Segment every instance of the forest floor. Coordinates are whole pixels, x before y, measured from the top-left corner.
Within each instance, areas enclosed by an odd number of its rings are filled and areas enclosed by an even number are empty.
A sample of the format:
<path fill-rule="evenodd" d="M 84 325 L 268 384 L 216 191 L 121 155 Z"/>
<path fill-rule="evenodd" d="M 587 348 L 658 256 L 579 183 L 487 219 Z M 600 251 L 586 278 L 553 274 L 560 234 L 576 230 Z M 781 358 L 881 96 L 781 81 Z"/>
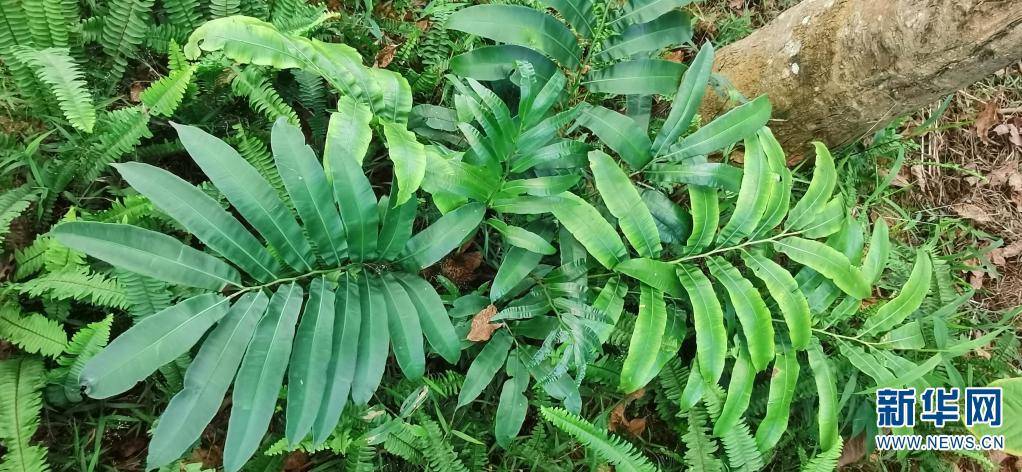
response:
<path fill-rule="evenodd" d="M 976 256 L 956 270 L 977 289 L 976 303 L 988 310 L 1002 310 L 1022 305 L 1022 166 L 1022 65 L 1021 61 L 904 119 L 894 130 L 904 138 L 887 158 L 893 161 L 899 149 L 905 152 L 904 164 L 891 184 L 899 189 L 890 203 L 902 207 L 903 213 L 941 227 L 941 245 L 950 252 L 973 252 Z M 793 0 L 709 0 L 695 7 L 697 36 L 722 46 L 741 39 L 797 2 Z M 875 144 L 868 139 L 863 143 L 868 147 Z M 926 132 L 914 132 L 922 126 Z"/>

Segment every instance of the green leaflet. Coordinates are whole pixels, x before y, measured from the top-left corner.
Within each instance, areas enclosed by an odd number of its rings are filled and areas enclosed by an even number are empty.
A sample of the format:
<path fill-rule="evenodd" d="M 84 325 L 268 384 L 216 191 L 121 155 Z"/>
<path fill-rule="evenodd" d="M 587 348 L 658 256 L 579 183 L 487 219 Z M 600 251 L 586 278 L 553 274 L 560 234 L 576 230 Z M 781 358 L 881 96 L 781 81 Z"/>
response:
<path fill-rule="evenodd" d="M 618 35 L 612 36 L 605 42 L 604 47 L 597 57 L 604 60 L 611 59 L 624 60 L 641 53 L 655 53 L 668 46 L 682 44 L 690 40 L 692 36 L 691 17 L 685 12 L 673 10 L 651 21 L 644 23 L 634 24 L 626 28 Z"/>
<path fill-rule="evenodd" d="M 335 309 L 334 302 L 335 297 L 328 281 L 322 276 L 310 282 L 309 297 L 294 339 L 294 345 L 288 369 L 288 387 L 285 435 L 290 445 L 297 445 L 306 437 L 313 425 L 326 389 L 327 368 L 332 352 Z"/>
<path fill-rule="evenodd" d="M 524 193 L 529 195 L 538 196 L 553 196 L 569 190 L 575 186 L 580 180 L 580 175 L 553 175 L 526 179 L 521 179 L 505 181 L 501 187 L 500 192 L 500 196 L 516 196 Z"/>
<path fill-rule="evenodd" d="M 240 470 L 256 451 L 265 435 L 273 414 L 291 353 L 296 323 L 301 309 L 304 292 L 300 285 L 293 283 L 279 287 L 270 299 L 264 315 L 260 320 L 246 351 L 236 378 L 232 398 L 232 406 L 224 452 L 224 469 L 229 472 Z"/>
<path fill-rule="evenodd" d="M 792 175 L 788 169 L 784 152 L 780 144 L 774 137 L 769 128 L 765 127 L 760 129 L 757 134 L 760 144 L 767 159 L 770 171 L 780 177 L 773 187 L 773 194 L 768 198 L 768 202 L 761 221 L 754 233 L 756 237 L 765 234 L 778 226 L 787 214 L 790 206 L 792 186 Z"/>
<path fill-rule="evenodd" d="M 917 365 L 891 353 L 890 351 L 879 351 L 883 355 L 885 363 L 899 363 L 898 367 L 900 374 L 895 379 L 882 383 L 878 383 L 876 389 L 893 388 L 900 388 L 906 385 L 911 385 L 931 372 L 945 359 L 951 356 L 949 352 L 935 354 L 924 362 Z"/>
<path fill-rule="evenodd" d="M 753 253 L 743 252 L 741 257 L 745 263 L 764 284 L 781 311 L 787 327 L 792 347 L 797 350 L 804 349 L 811 337 L 812 319 L 807 300 L 799 289 L 798 284 L 788 271 L 768 258 Z"/>
<path fill-rule="evenodd" d="M 749 355 L 756 372 L 762 371 L 774 357 L 774 332 L 770 315 L 765 303 L 754 285 L 749 281 L 733 266 L 725 260 L 719 257 L 713 257 L 708 260 L 707 265 L 712 274 L 724 287 L 728 293 L 731 302 L 740 322 L 748 347 Z"/>
<path fill-rule="evenodd" d="M 922 333 L 919 320 L 906 323 L 890 331 L 882 337 L 881 342 L 887 347 L 891 349 L 897 349 L 914 350 L 924 348 L 926 343 Z"/>
<path fill-rule="evenodd" d="M 668 96 L 677 89 L 682 75 L 686 68 L 682 64 L 667 60 L 642 58 L 617 63 L 607 67 L 589 72 L 582 83 L 590 92 L 624 95 L 661 95 Z"/>
<path fill-rule="evenodd" d="M 715 422 L 713 430 L 713 434 L 718 437 L 722 437 L 735 428 L 748 408 L 756 371 L 751 364 L 748 352 L 739 344 L 738 355 L 735 361 L 728 386 L 726 399 L 720 413 Z"/>
<path fill-rule="evenodd" d="M 556 60 L 565 67 L 574 68 L 579 66 L 580 48 L 574 35 L 568 28 L 551 16 L 530 7 L 511 5 L 484 4 L 472 6 L 455 12 L 448 20 L 446 27 L 505 43 L 513 44 L 532 48 Z"/>
<path fill-rule="evenodd" d="M 633 392 L 645 386 L 646 382 L 654 376 L 658 367 L 656 362 L 665 334 L 667 323 L 667 312 L 662 292 L 647 285 L 640 283 L 640 296 L 638 308 L 638 314 L 632 334 L 627 355 L 621 369 L 620 389 L 627 393 Z"/>
<path fill-rule="evenodd" d="M 687 254 L 697 253 L 710 245 L 715 237 L 719 220 L 719 202 L 717 189 L 690 185 L 688 189 L 692 221 L 692 231 L 686 243 L 685 250 Z"/>
<path fill-rule="evenodd" d="M 371 90 L 379 93 L 373 98 L 377 108 L 376 115 L 382 122 L 396 123 L 406 127 L 413 100 L 410 87 L 406 79 L 397 72 L 373 67 L 366 70 L 372 82 Z"/>
<path fill-rule="evenodd" d="M 597 105 L 585 108 L 577 123 L 593 132 L 600 140 L 614 151 L 634 169 L 639 169 L 646 165 L 652 157 L 649 151 L 651 144 L 647 135 L 634 120 L 615 111 Z M 590 153 L 590 161 L 592 164 L 592 153 Z"/>
<path fill-rule="evenodd" d="M 316 251 L 326 264 L 335 266 L 346 257 L 347 246 L 345 241 L 343 224 L 333 203 L 332 189 L 325 173 L 313 150 L 306 144 L 304 135 L 299 128 L 290 124 L 281 117 L 273 125 L 271 136 L 271 145 L 277 170 L 295 208 L 300 216 L 305 229 L 315 246 Z"/>
<path fill-rule="evenodd" d="M 613 19 L 610 23 L 612 26 L 633 24 L 653 20 L 670 11 L 692 3 L 693 0 L 629 0 L 625 4 L 620 16 Z"/>
<path fill-rule="evenodd" d="M 393 205 L 400 205 L 409 200 L 419 188 L 425 176 L 426 166 L 426 157 L 424 146 L 416 140 L 416 136 L 401 125 L 385 122 L 382 125 L 390 157 L 393 162 L 393 171 L 398 185 L 399 191 Z"/>
<path fill-rule="evenodd" d="M 412 198 L 402 204 L 395 206 L 391 205 L 391 197 L 385 196 L 380 198 L 378 205 L 379 213 L 379 219 L 382 223 L 377 246 L 380 260 L 392 260 L 397 257 L 404 248 L 411 236 L 414 221 L 418 208 L 418 199 Z M 399 190 L 396 183 L 392 183 L 391 195 Z"/>
<path fill-rule="evenodd" d="M 677 275 L 688 296 L 692 309 L 696 339 L 698 370 L 705 382 L 709 384 L 716 384 L 722 375 L 727 349 L 727 335 L 724 323 L 724 315 L 716 294 L 710 281 L 697 267 L 685 264 L 678 264 Z"/>
<path fill-rule="evenodd" d="M 671 111 L 652 144 L 652 155 L 659 156 L 673 145 L 679 136 L 687 130 L 702 101 L 711 72 L 714 55 L 714 50 L 711 42 L 706 42 L 701 48 L 684 74 L 673 100 Z"/>
<path fill-rule="evenodd" d="M 492 283 L 489 295 L 490 300 L 496 302 L 511 294 L 514 289 L 538 266 L 543 255 L 518 247 L 512 247 L 507 250 L 502 259 Z"/>
<path fill-rule="evenodd" d="M 875 223 L 869 244 L 869 248 L 861 269 L 866 280 L 872 284 L 877 282 L 886 266 L 890 254 L 891 246 L 889 235 L 889 227 L 884 219 L 880 216 Z"/>
<path fill-rule="evenodd" d="M 646 258 L 627 259 L 615 267 L 615 271 L 622 273 L 640 281 L 647 285 L 669 294 L 674 297 L 682 297 L 684 293 L 683 287 L 678 277 L 675 264 Z"/>
<path fill-rule="evenodd" d="M 333 343 L 329 362 L 326 368 L 326 375 L 329 380 L 323 393 L 319 411 L 316 415 L 312 431 L 313 444 L 322 444 L 332 433 L 347 403 L 356 367 L 356 361 L 362 317 L 359 287 L 349 274 L 345 273 L 340 279 L 335 295 L 334 308 Z"/>
<path fill-rule="evenodd" d="M 1022 455 L 1022 428 L 1017 421 L 1012 421 L 998 428 L 985 424 L 977 424 L 968 428 L 975 436 L 1001 434 L 1005 436 L 1005 453 L 1017 456 Z M 989 387 L 1002 389 L 1004 414 L 1004 418 L 1017 418 L 1022 417 L 1022 405 L 1019 401 L 1022 397 L 1022 377 L 1016 377 L 996 380 L 991 383 Z"/>
<path fill-rule="evenodd" d="M 545 255 L 551 255 L 556 253 L 556 249 L 545 239 L 541 236 L 518 226 L 509 225 L 498 219 L 492 218 L 486 221 L 492 227 L 502 234 L 509 245 L 519 248 L 538 254 Z"/>
<path fill-rule="evenodd" d="M 740 241 L 752 234 L 759 224 L 774 192 L 773 187 L 777 184 L 778 176 L 770 172 L 769 165 L 759 140 L 755 135 L 745 140 L 745 154 L 744 173 L 734 210 L 729 220 L 720 231 L 717 240 L 718 246 L 725 246 L 729 243 Z"/>
<path fill-rule="evenodd" d="M 493 81 L 506 79 L 514 70 L 516 61 L 524 61 L 532 64 L 535 69 L 538 78 L 547 78 L 557 73 L 557 67 L 555 63 L 543 55 L 529 48 L 510 44 L 479 47 L 453 57 L 450 62 L 451 71 L 461 77 L 468 77 L 478 80 L 484 80 Z"/>
<path fill-rule="evenodd" d="M 627 294 L 628 288 L 618 276 L 612 276 L 606 283 L 592 304 L 592 308 L 606 315 L 607 326 L 597 330 L 597 334 L 602 345 L 608 339 L 617 323 L 623 310 L 624 304 L 624 298 Z"/>
<path fill-rule="evenodd" d="M 771 105 L 765 94 L 731 110 L 707 124 L 685 138 L 678 144 L 671 147 L 669 152 L 663 156 L 674 163 L 693 156 L 707 155 L 748 137 L 753 136 L 756 131 L 767 124 L 771 113 Z"/>
<path fill-rule="evenodd" d="M 806 223 L 801 235 L 810 239 L 817 239 L 829 236 L 838 232 L 844 225 L 847 220 L 846 216 L 847 208 L 845 204 L 843 196 L 839 194 L 826 203 L 821 210 L 814 214 Z"/>
<path fill-rule="evenodd" d="M 363 172 L 360 163 L 365 151 L 360 139 L 365 138 L 365 146 L 369 141 L 369 129 L 368 121 L 362 121 L 364 110 L 357 106 L 345 106 L 343 98 L 339 104 L 341 108 L 339 112 L 332 115 L 328 129 L 324 154 L 325 170 L 332 183 L 334 196 L 339 208 L 351 260 L 358 262 L 371 259 L 377 255 L 377 246 L 379 217 L 376 197 L 368 179 Z M 336 129 L 341 126 L 357 128 L 351 131 Z M 353 145 L 342 140 L 354 139 Z"/>
<path fill-rule="evenodd" d="M 210 327 L 227 313 L 229 300 L 214 294 L 204 294 L 193 297 L 145 318 L 111 342 L 107 347 L 88 362 L 83 369 L 80 379 L 86 394 L 93 398 L 106 398 L 122 393 L 153 373 L 160 367 L 172 361 L 190 349 Z"/>
<path fill-rule="evenodd" d="M 612 269 L 628 256 L 624 244 L 618 236 L 613 226 L 591 205 L 579 197 L 571 193 L 565 193 L 560 196 L 550 198 L 548 207 L 555 217 L 586 249 L 590 254 L 606 268 Z"/>
<path fill-rule="evenodd" d="M 646 177 L 652 181 L 664 184 L 685 184 L 716 188 L 738 193 L 743 181 L 743 171 L 733 166 L 722 163 L 698 162 L 688 162 L 681 164 L 652 164 L 645 172 Z"/>
<path fill-rule="evenodd" d="M 642 200 L 650 211 L 658 230 L 662 242 L 666 244 L 678 243 L 686 239 L 691 231 L 691 215 L 679 205 L 673 201 L 662 192 L 652 189 L 644 189 L 640 191 Z"/>
<path fill-rule="evenodd" d="M 184 375 L 184 388 L 173 397 L 157 423 L 148 450 L 146 469 L 152 469 L 164 466 L 179 458 L 198 438 L 219 409 L 236 372 L 258 322 L 267 307 L 267 297 L 261 292 L 243 294 L 205 341 Z"/>
<path fill-rule="evenodd" d="M 878 385 L 892 382 L 895 377 L 889 369 L 881 364 L 879 360 L 873 355 L 866 352 L 860 347 L 845 343 L 838 345 L 841 353 L 853 366 L 873 379 Z"/>
<path fill-rule="evenodd" d="M 610 156 L 599 151 L 593 151 L 588 154 L 593 174 L 595 185 L 610 213 L 617 218 L 623 234 L 641 257 L 658 258 L 662 248 L 657 228 L 652 216 L 635 187 L 626 175 Z"/>
<path fill-rule="evenodd" d="M 212 249 L 240 267 L 261 282 L 267 282 L 278 278 L 282 268 L 251 233 L 236 219 L 224 210 L 215 200 L 185 181 L 167 171 L 142 163 L 111 164 L 133 188 L 151 200 L 156 207 L 167 214 Z"/>
<path fill-rule="evenodd" d="M 880 307 L 875 314 L 868 318 L 858 336 L 865 336 L 884 333 L 902 322 L 910 315 L 918 309 L 929 290 L 932 278 L 932 263 L 928 254 L 924 249 L 917 250 L 916 260 L 908 280 L 897 296 Z"/>
<path fill-rule="evenodd" d="M 830 200 L 836 184 L 837 176 L 833 158 L 826 146 L 816 141 L 814 145 L 816 150 L 815 167 L 809 187 L 803 196 L 790 211 L 785 226 L 785 230 L 799 230 L 804 229 L 808 221 L 813 217 L 815 213 L 822 210 L 826 202 Z"/>
<path fill-rule="evenodd" d="M 576 31 L 584 38 L 591 38 L 594 32 L 594 28 L 591 22 L 595 18 L 593 8 L 594 6 L 592 0 L 545 0 L 541 3 L 558 11 Z"/>
<path fill-rule="evenodd" d="M 764 454 L 775 446 L 787 429 L 791 406 L 795 393 L 800 368 L 796 354 L 792 349 L 786 347 L 777 353 L 774 363 L 774 368 L 771 377 L 765 416 L 756 430 L 755 437 L 758 450 Z"/>
<path fill-rule="evenodd" d="M 362 274 L 358 282 L 361 318 L 355 369 L 350 393 L 352 402 L 356 405 L 366 405 L 381 382 L 386 365 L 390 341 L 386 303 L 376 281 L 370 281 L 369 274 Z"/>
<path fill-rule="evenodd" d="M 387 274 L 375 280 L 378 290 L 382 293 L 386 308 L 386 314 L 388 322 L 388 328 L 395 357 L 400 368 L 405 377 L 414 380 L 421 378 L 425 369 L 425 357 L 423 343 L 423 335 L 416 309 L 408 295 L 403 288 L 391 274 Z"/>
<path fill-rule="evenodd" d="M 464 383 L 458 397 L 458 408 L 467 405 L 477 398 L 490 382 L 503 365 L 513 340 L 506 330 L 497 330 L 479 353 L 470 366 L 466 374 Z"/>
<path fill-rule="evenodd" d="M 189 155 L 246 220 L 256 229 L 290 266 L 299 271 L 310 271 L 316 264 L 310 245 L 303 236 L 301 228 L 279 198 L 277 193 L 261 174 L 231 147 L 217 138 L 194 127 L 172 123 Z"/>
<path fill-rule="evenodd" d="M 408 241 L 402 253 L 401 260 L 409 260 L 419 269 L 423 269 L 434 264 L 459 246 L 480 224 L 485 212 L 485 204 L 474 202 L 462 206 L 446 214 L 429 226 L 413 236 Z"/>
<path fill-rule="evenodd" d="M 460 357 L 461 343 L 441 298 L 430 284 L 418 276 L 402 273 L 397 273 L 393 275 L 406 292 L 417 312 L 422 331 L 431 347 L 449 363 L 456 364 Z"/>
<path fill-rule="evenodd" d="M 83 252 L 118 267 L 166 282 L 211 290 L 220 290 L 227 284 L 240 286 L 240 276 L 236 270 L 219 259 L 180 243 L 177 239 L 167 235 L 129 225 L 93 222 L 71 221 L 56 226 L 51 232 L 61 244 Z"/>
<path fill-rule="evenodd" d="M 816 241 L 795 237 L 788 237 L 774 242 L 775 249 L 785 254 L 794 261 L 810 268 L 821 274 L 831 281 L 847 294 L 860 300 L 868 298 L 871 292 L 870 285 L 865 279 L 860 270 L 853 266 L 845 255 L 830 246 Z"/>
<path fill-rule="evenodd" d="M 819 432 L 820 442 L 819 446 L 821 450 L 828 450 L 841 440 L 838 430 L 838 408 L 836 378 L 831 366 L 818 340 L 813 337 L 807 349 L 809 362 L 812 369 L 819 397 Z"/>
<path fill-rule="evenodd" d="M 514 349 L 507 357 L 507 371 L 509 379 L 503 384 L 497 407 L 494 424 L 494 435 L 497 442 L 501 447 L 507 448 L 520 431 L 528 410 L 528 402 L 524 392 L 528 389 L 529 381 L 529 373 L 525 367 L 518 358 L 518 350 Z"/>
<path fill-rule="evenodd" d="M 372 115 L 371 111 L 364 105 L 347 96 L 342 96 L 338 101 L 337 112 L 331 113 L 324 146 L 324 165 L 328 170 L 327 175 L 329 180 L 334 175 L 329 171 L 330 159 L 326 156 L 333 156 L 354 159 L 361 167 L 372 138 L 372 132 L 370 126 Z"/>
<path fill-rule="evenodd" d="M 543 418 L 579 441 L 583 445 L 614 466 L 615 470 L 623 472 L 653 472 L 658 469 L 628 442 L 616 436 L 611 436 L 604 430 L 596 427 L 591 423 L 574 414 L 559 408 L 541 406 L 540 411 Z"/>

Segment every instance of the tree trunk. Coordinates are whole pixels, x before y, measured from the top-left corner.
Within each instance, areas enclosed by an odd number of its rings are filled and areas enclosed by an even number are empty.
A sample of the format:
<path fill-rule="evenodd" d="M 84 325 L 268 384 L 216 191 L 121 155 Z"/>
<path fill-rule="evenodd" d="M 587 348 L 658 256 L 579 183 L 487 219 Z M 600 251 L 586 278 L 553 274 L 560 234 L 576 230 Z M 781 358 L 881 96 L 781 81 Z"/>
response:
<path fill-rule="evenodd" d="M 766 93 L 773 103 L 775 120 L 770 125 L 788 151 L 803 152 L 807 143 L 815 139 L 834 146 L 850 143 L 878 129 L 894 117 L 916 111 L 946 95 L 982 79 L 1022 58 L 1022 0 L 804 0 L 748 37 L 719 51 L 713 68 L 749 98 Z M 726 110 L 728 104 L 716 94 L 708 93 L 702 109 L 703 115 L 714 116 Z"/>

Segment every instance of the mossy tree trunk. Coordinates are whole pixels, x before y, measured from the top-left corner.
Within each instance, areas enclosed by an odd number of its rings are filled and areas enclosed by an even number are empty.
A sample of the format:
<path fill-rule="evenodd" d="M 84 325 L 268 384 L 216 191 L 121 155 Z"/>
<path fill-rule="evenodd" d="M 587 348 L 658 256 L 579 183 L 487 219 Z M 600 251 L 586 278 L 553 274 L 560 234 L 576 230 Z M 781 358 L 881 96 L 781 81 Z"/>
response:
<path fill-rule="evenodd" d="M 914 111 L 1022 59 L 1022 0 L 804 0 L 743 40 L 719 50 L 714 68 L 749 98 L 766 93 L 774 104 L 773 130 L 789 152 L 804 152 L 809 141 L 820 140 L 831 146 L 846 144 L 874 131 L 893 118 Z M 709 92 L 702 113 L 715 116 L 727 108 L 723 98 Z"/>

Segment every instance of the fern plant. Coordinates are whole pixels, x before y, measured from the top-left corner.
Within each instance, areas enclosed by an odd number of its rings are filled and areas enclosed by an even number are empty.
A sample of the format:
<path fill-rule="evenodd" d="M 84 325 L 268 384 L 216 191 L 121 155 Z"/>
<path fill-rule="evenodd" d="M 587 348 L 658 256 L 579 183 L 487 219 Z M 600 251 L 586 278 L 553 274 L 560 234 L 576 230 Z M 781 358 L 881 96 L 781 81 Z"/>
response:
<path fill-rule="evenodd" d="M 46 461 L 47 449 L 43 446 L 30 443 L 39 425 L 39 417 L 42 407 L 41 389 L 45 381 L 43 362 L 37 358 L 15 358 L 0 361 L 0 440 L 7 449 L 0 464 L 0 470 L 45 472 L 51 470 Z"/>
<path fill-rule="evenodd" d="M 452 211 L 412 236 L 417 203 L 398 184 L 379 202 L 360 167 L 371 136 L 367 108 L 354 104 L 332 116 L 322 166 L 298 129 L 281 120 L 274 125 L 272 145 L 276 167 L 303 224 L 297 222 L 267 181 L 230 146 L 194 127 L 174 125 L 193 159 L 244 218 L 265 240 L 265 246 L 214 200 L 173 174 L 143 163 L 118 164 L 116 168 L 131 185 L 223 259 L 186 246 L 170 236 L 129 225 L 70 221 L 52 230 L 59 242 L 124 269 L 194 290 L 192 297 L 143 319 L 88 362 L 80 375 L 87 396 L 106 398 L 123 392 L 188 350 L 212 327 L 185 376 L 183 390 L 174 397 L 155 428 L 148 459 L 150 468 L 170 463 L 190 447 L 216 412 L 235 375 L 232 412 L 225 454 L 226 469 L 238 470 L 258 446 L 270 420 L 286 368 L 288 373 L 287 438 L 294 445 L 311 433 L 317 443 L 328 437 L 346 403 L 366 404 L 380 383 L 391 344 L 401 370 L 409 379 L 423 376 L 425 361 L 422 337 L 450 363 L 459 358 L 459 341 L 437 293 L 414 272 L 433 264 L 471 235 L 482 218 L 483 206 L 472 203 Z M 405 152 L 391 141 L 391 153 Z M 349 139 L 358 135 L 361 145 Z"/>

